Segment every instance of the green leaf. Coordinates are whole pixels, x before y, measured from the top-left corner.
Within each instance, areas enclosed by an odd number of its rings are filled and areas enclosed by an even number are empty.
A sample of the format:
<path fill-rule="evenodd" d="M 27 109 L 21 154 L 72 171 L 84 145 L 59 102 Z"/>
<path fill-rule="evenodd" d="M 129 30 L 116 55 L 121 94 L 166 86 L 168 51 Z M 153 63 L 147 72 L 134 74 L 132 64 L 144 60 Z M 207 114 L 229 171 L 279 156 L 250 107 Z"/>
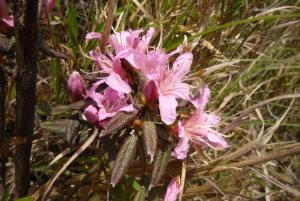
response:
<path fill-rule="evenodd" d="M 134 133 L 127 138 L 119 151 L 117 155 L 117 157 L 114 163 L 111 178 L 111 183 L 113 187 L 121 180 L 126 173 L 131 161 L 132 161 L 135 155 L 138 139 L 138 138 Z"/>
<path fill-rule="evenodd" d="M 51 132 L 57 134 L 65 135 L 66 139 L 66 140 L 69 144 L 70 147 L 72 147 L 75 145 L 77 137 L 78 137 L 78 132 L 80 124 L 79 121 L 66 119 L 61 119 L 57 120 L 47 121 L 41 123 L 40 126 L 41 128 Z"/>
<path fill-rule="evenodd" d="M 158 151 L 157 151 L 154 163 L 153 171 L 152 172 L 150 184 L 149 189 L 151 189 L 151 188 L 159 183 L 162 177 L 165 173 L 167 166 L 168 165 L 171 153 L 171 147 L 169 143 L 165 142 L 162 143 L 164 144 L 160 144 L 159 148 L 158 146 Z"/>
<path fill-rule="evenodd" d="M 72 46 L 74 50 L 76 49 L 77 51 L 78 43 L 78 35 L 79 29 L 75 10 L 72 4 L 70 3 L 68 3 L 67 8 L 67 12 L 68 16 L 67 21 L 68 28 L 68 32 L 70 39 L 71 46 Z"/>
<path fill-rule="evenodd" d="M 27 196 L 27 197 L 20 198 L 15 201 L 33 201 L 33 198 L 31 196 Z"/>
<path fill-rule="evenodd" d="M 207 29 L 207 30 L 204 31 L 196 34 L 191 37 L 189 37 L 190 42 L 191 41 L 196 38 L 200 36 L 203 36 L 216 31 L 219 30 L 232 27 L 233 26 L 244 24 L 253 23 L 251 22 L 256 22 L 264 20 L 269 20 L 284 19 L 300 17 L 300 14 L 284 14 L 280 15 L 273 15 L 261 16 L 245 19 L 237 21 L 230 22 L 219 26 L 215 26 Z"/>
<path fill-rule="evenodd" d="M 71 112 L 75 110 L 79 110 L 83 109 L 86 104 L 86 102 L 84 101 L 80 101 L 67 105 L 59 105 L 55 107 L 51 108 L 51 114 L 54 115 L 61 115 L 65 113 Z"/>
<path fill-rule="evenodd" d="M 151 159 L 150 161 L 152 162 L 153 161 L 157 146 L 158 137 L 157 136 L 156 126 L 154 122 L 150 120 L 149 114 L 148 116 L 146 112 L 146 119 L 143 124 L 143 141 L 146 152 L 150 157 Z"/>
<path fill-rule="evenodd" d="M 146 192 L 145 187 L 141 187 L 138 191 L 133 200 L 134 201 L 144 201 L 145 200 Z"/>
<path fill-rule="evenodd" d="M 95 195 L 94 193 L 94 195 L 90 197 L 88 201 L 98 201 L 103 199 L 103 195 L 101 198 L 101 194 L 96 193 Z"/>
<path fill-rule="evenodd" d="M 134 111 L 129 113 L 130 112 L 120 112 L 110 119 L 110 120 L 107 125 L 105 130 L 104 130 L 100 133 L 100 137 L 115 133 L 117 132 L 126 126 L 127 126 L 138 116 L 139 112 L 138 110 L 134 108 Z"/>

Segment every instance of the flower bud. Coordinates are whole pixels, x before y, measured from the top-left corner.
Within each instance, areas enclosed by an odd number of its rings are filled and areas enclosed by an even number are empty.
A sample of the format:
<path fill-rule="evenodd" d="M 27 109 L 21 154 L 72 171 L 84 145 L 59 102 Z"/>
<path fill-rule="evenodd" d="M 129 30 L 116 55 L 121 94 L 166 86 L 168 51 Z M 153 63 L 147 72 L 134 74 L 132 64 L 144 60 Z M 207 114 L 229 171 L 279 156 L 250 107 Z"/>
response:
<path fill-rule="evenodd" d="M 164 198 L 164 201 L 176 201 L 179 193 L 181 192 L 180 183 L 180 177 L 178 176 L 174 178 L 173 178 L 169 184 L 167 188 L 167 191 Z"/>
<path fill-rule="evenodd" d="M 86 90 L 84 82 L 82 79 L 82 78 L 78 72 L 76 71 L 74 71 L 70 76 L 68 82 L 68 88 L 69 94 L 74 102 L 77 101 L 82 100 L 84 97 Z"/>

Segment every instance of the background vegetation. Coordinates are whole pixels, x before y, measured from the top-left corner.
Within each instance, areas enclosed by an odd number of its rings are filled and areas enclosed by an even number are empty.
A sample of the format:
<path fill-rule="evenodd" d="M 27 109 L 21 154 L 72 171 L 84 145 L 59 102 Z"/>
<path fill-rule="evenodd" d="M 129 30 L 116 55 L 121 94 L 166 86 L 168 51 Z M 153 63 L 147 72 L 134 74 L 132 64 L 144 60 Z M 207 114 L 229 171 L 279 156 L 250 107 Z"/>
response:
<path fill-rule="evenodd" d="M 223 0 L 219 1 L 199 0 L 177 1 L 121 0 L 116 3 L 113 25 L 114 31 L 155 27 L 156 33 L 153 44 L 161 43 L 166 50 L 171 50 L 180 44 L 185 44 L 194 54 L 193 72 L 198 75 L 199 81 L 207 83 L 213 92 L 209 108 L 221 114 L 224 123 L 223 130 L 231 147 L 225 151 L 204 150 L 190 154 L 186 167 L 182 167 L 181 163 L 175 160 L 170 163 L 160 186 L 153 190 L 149 196 L 148 200 L 159 200 L 165 191 L 167 182 L 186 168 L 187 172 L 182 200 L 300 200 L 300 158 L 299 127 L 300 113 L 299 91 L 300 81 L 300 1 L 294 0 Z M 44 193 L 49 191 L 48 196 L 52 200 L 105 200 L 108 194 L 111 200 L 137 200 L 137 194 L 142 191 L 139 179 L 142 170 L 138 164 L 133 164 L 128 174 L 122 183 L 111 189 L 108 185 L 110 170 L 101 167 L 105 156 L 99 151 L 96 140 L 65 169 L 64 164 L 88 138 L 92 130 L 90 125 L 82 124 L 79 129 L 80 140 L 73 141 L 74 135 L 66 136 L 64 125 L 68 124 L 60 119 L 70 119 L 77 115 L 78 111 L 73 111 L 74 105 L 65 106 L 70 104 L 66 88 L 66 81 L 73 70 L 89 72 L 95 68 L 88 54 L 98 43 L 85 41 L 84 37 L 87 32 L 94 31 L 102 32 L 107 18 L 109 8 L 106 1 L 89 0 L 85 1 L 65 1 L 57 0 L 54 10 L 49 16 L 49 21 L 41 22 L 41 39 L 55 50 L 54 58 L 41 53 L 39 59 L 37 88 L 36 133 L 32 149 L 32 169 L 30 194 L 37 199 L 43 197 Z M 8 139 L 4 147 L 9 152 L 14 150 L 13 131 L 15 115 L 15 101 L 16 95 L 14 76 L 14 53 L 13 46 L 11 52 L 2 56 L 1 63 L 8 67 L 6 106 L 6 131 Z M 13 159 L 8 152 L 7 157 L 5 178 L 7 187 L 3 193 L 3 200 L 9 200 L 13 193 L 14 185 Z M 62 125 L 55 124 L 56 130 L 50 125 L 43 123 L 47 120 L 59 120 Z M 58 177 L 53 177 L 60 169 L 62 174 Z"/>

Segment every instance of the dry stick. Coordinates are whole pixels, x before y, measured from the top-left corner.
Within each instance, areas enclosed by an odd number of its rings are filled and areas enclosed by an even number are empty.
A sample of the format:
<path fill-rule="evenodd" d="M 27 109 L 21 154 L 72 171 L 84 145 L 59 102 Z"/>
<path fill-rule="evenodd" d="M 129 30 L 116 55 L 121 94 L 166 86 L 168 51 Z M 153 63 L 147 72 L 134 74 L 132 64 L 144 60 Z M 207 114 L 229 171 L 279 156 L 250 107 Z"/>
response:
<path fill-rule="evenodd" d="M 260 157 L 250 158 L 250 159 L 238 162 L 231 163 L 225 166 L 217 166 L 213 168 L 199 171 L 200 172 L 194 171 L 193 170 L 194 173 L 197 172 L 196 174 L 191 173 L 195 176 L 205 175 L 223 171 L 233 169 L 241 168 L 243 167 L 256 165 L 262 163 L 273 160 L 276 160 L 285 157 L 293 155 L 298 154 L 300 153 L 300 147 L 296 147 L 286 150 L 281 150 L 279 153 L 277 150 L 270 153 L 264 155 Z"/>
<path fill-rule="evenodd" d="M 98 130 L 96 129 L 95 128 L 94 132 L 82 145 L 68 160 L 68 161 L 64 163 L 64 164 L 59 171 L 55 174 L 53 178 L 45 184 L 45 189 L 46 189 L 43 194 L 42 201 L 45 200 L 49 193 L 50 193 L 55 182 L 59 177 L 73 161 L 94 141 L 98 134 Z"/>
<path fill-rule="evenodd" d="M 36 97 L 36 76 L 37 66 L 38 44 L 38 25 L 37 21 L 38 9 L 38 1 L 26 0 L 14 0 L 14 17 L 15 27 L 16 49 L 16 57 L 18 69 L 17 68 L 16 87 L 16 136 L 19 143 L 16 144 L 15 155 L 15 173 L 16 195 L 18 198 L 27 195 L 30 184 L 30 160 L 32 141 L 31 141 L 33 134 Z"/>
<path fill-rule="evenodd" d="M 5 95 L 6 97 L 5 88 L 5 74 L 2 68 L 0 68 L 0 148 L 4 145 L 6 140 L 5 129 Z M 6 190 L 5 171 L 6 156 L 2 155 L 0 150 L 1 174 L 1 181 L 4 192 Z"/>
<path fill-rule="evenodd" d="M 106 21 L 103 33 L 101 39 L 100 44 L 100 48 L 101 52 L 103 52 L 108 40 L 111 30 L 113 22 L 113 17 L 115 10 L 116 4 L 115 0 L 109 0 L 108 5 L 109 8 L 108 13 L 107 21 Z"/>

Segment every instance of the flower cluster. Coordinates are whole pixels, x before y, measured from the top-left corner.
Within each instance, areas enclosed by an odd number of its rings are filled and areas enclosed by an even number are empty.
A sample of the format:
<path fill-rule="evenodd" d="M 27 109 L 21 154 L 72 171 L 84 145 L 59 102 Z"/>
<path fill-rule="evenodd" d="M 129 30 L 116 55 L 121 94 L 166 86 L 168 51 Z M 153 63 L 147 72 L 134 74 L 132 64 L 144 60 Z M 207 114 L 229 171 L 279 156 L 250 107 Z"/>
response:
<path fill-rule="evenodd" d="M 183 47 L 179 46 L 176 50 L 168 54 L 162 49 L 157 49 L 151 50 L 149 44 L 154 33 L 154 29 L 150 28 L 145 35 L 141 37 L 142 30 L 133 31 L 129 30 L 110 35 L 109 42 L 114 51 L 106 53 L 102 53 L 98 50 L 91 51 L 90 55 L 93 59 L 103 77 L 99 78 L 92 86 L 89 90 L 85 90 L 85 85 L 78 72 L 73 72 L 70 77 L 69 82 L 69 92 L 74 102 L 84 98 L 90 98 L 95 101 L 96 106 L 91 105 L 85 109 L 84 114 L 88 121 L 92 123 L 102 123 L 121 111 L 129 112 L 133 110 L 132 100 L 130 96 L 134 79 L 141 79 L 130 75 L 122 63 L 124 59 L 129 63 L 131 67 L 142 75 L 144 85 L 142 90 L 144 95 L 145 102 L 150 108 L 158 102 L 159 111 L 162 122 L 168 125 L 174 124 L 177 116 L 178 99 L 190 102 L 195 107 L 195 112 L 188 118 L 178 122 L 178 136 L 180 140 L 173 153 L 176 158 L 183 159 L 186 157 L 189 146 L 189 141 L 201 146 L 216 148 L 220 147 L 224 148 L 228 146 L 220 133 L 213 129 L 219 122 L 220 118 L 216 115 L 212 113 L 208 113 L 204 111 L 205 107 L 209 100 L 210 94 L 210 89 L 206 86 L 199 89 L 198 95 L 193 97 L 190 92 L 192 86 L 185 82 L 190 71 L 193 58 L 192 52 L 183 52 Z M 100 39 L 102 34 L 93 32 L 87 34 L 86 39 Z M 179 54 L 170 68 L 169 64 L 169 57 Z M 102 93 L 97 91 L 100 85 L 106 86 Z"/>
<path fill-rule="evenodd" d="M 208 86 L 201 87 L 196 95 L 192 94 L 190 89 L 195 88 L 189 81 L 191 77 L 191 67 L 194 55 L 190 52 L 185 52 L 183 46 L 180 46 L 175 50 L 169 53 L 160 48 L 154 48 L 149 46 L 155 32 L 154 28 L 150 28 L 145 34 L 143 30 L 138 30 L 134 31 L 130 30 L 112 34 L 108 40 L 109 46 L 103 53 L 98 49 L 91 51 L 90 55 L 98 69 L 99 78 L 87 90 L 84 82 L 78 72 L 73 72 L 68 81 L 69 93 L 73 101 L 77 101 L 83 99 L 91 99 L 94 103 L 85 108 L 84 115 L 89 122 L 102 128 L 106 127 L 109 120 L 119 112 L 132 112 L 136 104 L 136 96 L 140 96 L 144 107 L 159 114 L 161 121 L 167 126 L 174 128 L 178 138 L 179 142 L 171 155 L 180 160 L 186 159 L 191 142 L 197 146 L 215 148 L 226 148 L 228 146 L 221 133 L 213 129 L 219 124 L 220 118 L 215 114 L 205 111 L 205 107 L 209 101 L 210 93 Z M 174 188 L 175 193 L 169 192 L 170 196 L 176 199 L 171 199 L 165 198 L 165 200 L 176 200 L 177 195 L 180 191 L 177 184 L 176 180 L 172 180 L 170 188 Z M 192 111 L 191 115 L 184 119 L 178 119 L 178 113 L 179 109 L 187 109 Z M 91 32 L 86 35 L 86 40 L 101 39 L 101 34 L 96 32 Z"/>

